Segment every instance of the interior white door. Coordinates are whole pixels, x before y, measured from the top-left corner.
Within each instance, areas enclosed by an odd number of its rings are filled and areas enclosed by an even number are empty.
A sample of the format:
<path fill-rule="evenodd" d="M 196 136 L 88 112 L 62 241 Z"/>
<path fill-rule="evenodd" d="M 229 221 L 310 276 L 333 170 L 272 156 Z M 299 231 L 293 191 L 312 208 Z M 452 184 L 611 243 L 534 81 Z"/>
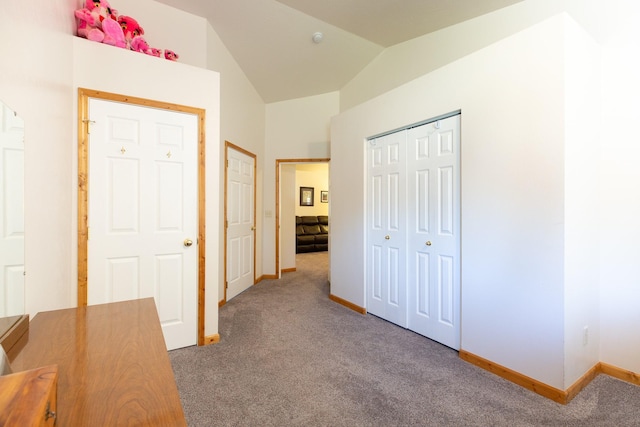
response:
<path fill-rule="evenodd" d="M 149 297 L 154 297 L 168 350 L 197 344 L 197 237 L 198 193 L 197 170 L 198 122 L 196 115 L 95 99 L 89 99 L 90 133 L 89 137 L 88 276 L 88 305 Z"/>
<path fill-rule="evenodd" d="M 402 131 L 370 140 L 368 150 L 368 202 L 367 277 L 367 311 L 406 328 L 406 175 L 404 171 L 406 143 L 406 132 Z"/>
<path fill-rule="evenodd" d="M 24 268 L 24 124 L 22 119 L 16 116 L 12 110 L 0 103 L 0 273 L 0 317 L 23 314 L 25 309 Z"/>
<path fill-rule="evenodd" d="M 460 131 L 460 115 L 444 119 L 407 130 L 407 148 L 408 200 L 412 201 L 408 210 L 408 328 L 455 349 L 460 347 L 460 177 L 459 168 Z"/>
<path fill-rule="evenodd" d="M 226 297 L 228 301 L 253 285 L 255 281 L 254 272 L 254 256 L 255 227 L 254 212 L 255 172 L 255 158 L 252 156 L 227 146 L 227 210 L 226 214 L 227 220 L 227 288 Z"/>

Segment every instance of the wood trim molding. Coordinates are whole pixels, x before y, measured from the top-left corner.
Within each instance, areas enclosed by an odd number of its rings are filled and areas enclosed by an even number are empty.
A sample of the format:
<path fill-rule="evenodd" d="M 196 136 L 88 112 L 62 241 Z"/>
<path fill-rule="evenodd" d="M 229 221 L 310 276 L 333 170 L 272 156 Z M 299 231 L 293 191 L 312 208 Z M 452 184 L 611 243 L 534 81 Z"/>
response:
<path fill-rule="evenodd" d="M 348 301 L 336 296 L 332 294 L 329 294 L 329 299 L 352 310 L 364 315 L 368 313 L 367 312 L 365 308 L 356 305 Z"/>
<path fill-rule="evenodd" d="M 88 243 L 88 153 L 89 149 L 88 130 L 88 108 L 89 98 L 99 99 L 147 107 L 192 114 L 198 117 L 198 191 L 198 266 L 197 293 L 198 297 L 197 310 L 197 345 L 204 345 L 205 339 L 205 252 L 206 194 L 205 190 L 206 174 L 205 149 L 206 145 L 205 130 L 205 109 L 135 97 L 78 87 L 78 199 L 77 203 L 78 221 L 77 243 L 78 249 L 77 307 L 86 306 L 88 302 Z"/>
<path fill-rule="evenodd" d="M 221 299 L 218 303 L 218 308 L 220 308 L 226 304 L 226 300 L 224 298 L 222 301 Z"/>
<path fill-rule="evenodd" d="M 206 124 L 205 116 L 206 112 L 204 109 L 196 109 L 195 114 L 198 115 L 199 138 L 198 145 L 198 245 L 198 300 L 197 305 L 198 309 L 197 320 L 198 325 L 197 340 L 199 346 L 205 345 L 205 318 L 206 314 L 205 299 L 206 283 L 205 279 L 206 265 L 206 164 L 206 140 L 205 136 Z"/>
<path fill-rule="evenodd" d="M 565 403 L 569 403 L 572 399 L 592 381 L 598 376 L 601 371 L 600 368 L 600 363 L 597 363 L 565 391 L 566 398 Z"/>
<path fill-rule="evenodd" d="M 278 275 L 272 274 L 273 275 L 263 274 L 260 278 L 258 282 L 260 282 L 263 280 L 269 280 L 278 279 Z"/>
<path fill-rule="evenodd" d="M 287 273 L 294 272 L 296 271 L 296 267 L 291 267 L 293 268 L 289 268 L 283 269 L 282 268 L 281 273 Z"/>
<path fill-rule="evenodd" d="M 468 362 L 521 386 L 542 396 L 561 404 L 568 404 L 582 390 L 601 373 L 640 386 L 640 374 L 630 371 L 602 362 L 598 362 L 573 384 L 565 390 L 560 390 L 515 371 L 468 352 L 464 350 L 459 350 L 459 357 Z"/>
<path fill-rule="evenodd" d="M 630 371 L 602 362 L 599 363 L 600 368 L 600 372 L 610 376 L 630 383 L 636 385 L 640 386 L 640 374 Z"/>
<path fill-rule="evenodd" d="M 215 344 L 220 342 L 220 335 L 218 334 L 214 334 L 212 335 L 206 336 L 204 340 L 204 345 L 206 345 Z"/>
<path fill-rule="evenodd" d="M 567 395 L 565 391 L 560 390 L 520 373 L 483 358 L 475 355 L 464 350 L 459 350 L 459 357 L 470 363 L 497 375 L 509 381 L 519 385 L 536 393 L 562 404 L 567 404 Z"/>

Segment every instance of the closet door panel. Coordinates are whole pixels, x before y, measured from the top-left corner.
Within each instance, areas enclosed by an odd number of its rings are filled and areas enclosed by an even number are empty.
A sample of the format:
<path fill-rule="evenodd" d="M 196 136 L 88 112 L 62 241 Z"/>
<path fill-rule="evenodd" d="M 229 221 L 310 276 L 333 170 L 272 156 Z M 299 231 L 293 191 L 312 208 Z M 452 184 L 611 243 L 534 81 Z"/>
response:
<path fill-rule="evenodd" d="M 408 269 L 411 273 L 408 282 L 408 328 L 455 349 L 459 349 L 460 343 L 459 307 L 460 303 L 459 192 L 459 115 L 407 130 L 407 164 L 406 168 L 409 198 L 407 225 Z"/>
<path fill-rule="evenodd" d="M 368 184 L 367 253 L 367 311 L 406 328 L 406 176 L 404 172 L 406 143 L 405 139 L 406 131 L 396 133 L 377 138 L 368 142 L 367 175 Z"/>

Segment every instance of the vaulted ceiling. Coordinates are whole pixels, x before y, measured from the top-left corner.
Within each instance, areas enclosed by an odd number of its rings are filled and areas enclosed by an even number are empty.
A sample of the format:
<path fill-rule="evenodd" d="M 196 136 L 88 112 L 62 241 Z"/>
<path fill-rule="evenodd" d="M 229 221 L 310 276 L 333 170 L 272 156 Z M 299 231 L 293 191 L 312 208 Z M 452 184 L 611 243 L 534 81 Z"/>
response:
<path fill-rule="evenodd" d="M 522 0 L 156 0 L 163 3 L 207 19 L 261 96 L 267 103 L 319 94 L 338 90 L 352 79 L 385 48 L 516 3 Z M 311 36 L 319 31 L 324 35 L 321 43 L 314 43 Z"/>

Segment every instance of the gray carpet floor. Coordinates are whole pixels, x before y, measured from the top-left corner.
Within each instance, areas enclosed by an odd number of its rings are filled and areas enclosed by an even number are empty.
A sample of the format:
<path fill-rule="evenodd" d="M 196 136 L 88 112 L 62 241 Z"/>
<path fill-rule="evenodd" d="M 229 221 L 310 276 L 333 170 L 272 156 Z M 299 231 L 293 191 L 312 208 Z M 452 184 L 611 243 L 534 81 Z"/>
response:
<path fill-rule="evenodd" d="M 328 253 L 297 254 L 297 271 L 284 274 L 281 280 L 265 280 L 234 298 L 221 308 L 219 315 L 220 343 L 204 347 L 192 347 L 171 351 L 170 356 L 188 426 L 640 426 L 640 387 L 601 374 L 567 405 L 560 405 L 459 359 L 458 352 L 371 315 L 362 315 L 328 300 Z"/>

